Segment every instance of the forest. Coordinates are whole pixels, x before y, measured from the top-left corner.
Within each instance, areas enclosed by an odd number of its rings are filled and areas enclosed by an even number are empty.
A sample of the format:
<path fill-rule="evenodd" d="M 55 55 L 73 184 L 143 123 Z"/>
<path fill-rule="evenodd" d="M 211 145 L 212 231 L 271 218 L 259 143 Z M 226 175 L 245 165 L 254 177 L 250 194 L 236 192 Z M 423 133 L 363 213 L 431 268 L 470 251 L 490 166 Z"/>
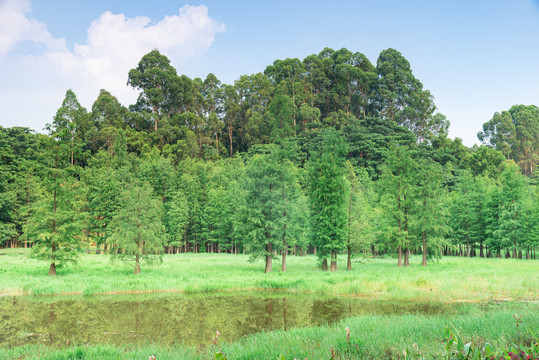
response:
<path fill-rule="evenodd" d="M 435 109 L 434 97 L 413 74 L 410 63 L 395 48 L 382 51 L 374 64 L 361 52 L 327 49 L 301 59 L 276 60 L 260 73 L 242 76 L 232 84 L 223 84 L 211 72 L 205 79 L 182 76 L 157 49 L 143 56 L 137 67 L 129 71 L 126 85 L 140 91 L 137 102 L 127 107 L 103 88 L 90 109 L 84 108 L 70 89 L 43 135 L 25 127 L 0 128 L 0 247 L 29 247 L 31 256 L 50 264 L 49 275 L 56 275 L 56 268 L 76 261 L 83 251 L 112 254 L 114 258 L 134 260 L 135 274 L 141 271 L 140 263 L 160 263 L 164 253 L 217 253 L 248 254 L 252 260 L 264 259 L 266 272 L 272 271 L 274 259 L 285 272 L 287 255 L 316 254 L 321 270 L 351 269 L 353 259 L 382 255 L 394 256 L 396 266 L 408 266 L 411 255 L 422 255 L 422 265 L 441 256 L 535 258 L 539 242 L 539 108 L 534 105 L 516 105 L 493 115 L 476 134 L 482 146 L 465 147 L 460 139 L 448 138 L 449 120 Z M 337 261 L 338 254 L 347 258 L 346 266 Z"/>

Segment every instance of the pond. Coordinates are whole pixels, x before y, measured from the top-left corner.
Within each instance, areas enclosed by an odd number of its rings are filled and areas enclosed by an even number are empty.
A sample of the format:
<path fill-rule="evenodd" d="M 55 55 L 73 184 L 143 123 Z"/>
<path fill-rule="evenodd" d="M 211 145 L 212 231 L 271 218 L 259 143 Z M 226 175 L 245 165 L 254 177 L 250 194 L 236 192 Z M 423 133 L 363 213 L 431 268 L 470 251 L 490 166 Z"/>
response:
<path fill-rule="evenodd" d="M 90 344 L 154 344 L 165 345 L 180 344 L 202 346 L 210 345 L 217 330 L 221 333 L 219 341 L 235 341 L 244 336 L 261 331 L 323 325 L 332 323 L 348 317 L 369 314 L 414 314 L 443 315 L 456 314 L 462 305 L 427 303 L 371 301 L 350 298 L 276 292 L 241 293 L 109 295 L 85 297 L 0 297 L 0 347 L 9 347 L 37 343 L 58 346 Z"/>

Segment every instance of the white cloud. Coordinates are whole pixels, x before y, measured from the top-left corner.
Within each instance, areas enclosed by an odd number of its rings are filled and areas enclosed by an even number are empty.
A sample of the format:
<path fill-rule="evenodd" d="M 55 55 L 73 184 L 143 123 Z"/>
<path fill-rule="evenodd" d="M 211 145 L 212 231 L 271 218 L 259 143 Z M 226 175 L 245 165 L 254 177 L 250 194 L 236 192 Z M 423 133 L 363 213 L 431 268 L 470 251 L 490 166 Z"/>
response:
<path fill-rule="evenodd" d="M 171 59 L 174 65 L 184 63 L 206 52 L 212 44 L 216 34 L 225 32 L 225 26 L 209 16 L 207 7 L 186 5 L 180 9 L 178 15 L 166 16 L 154 25 L 148 17 L 129 18 L 122 14 L 103 13 L 100 17 L 92 22 L 87 31 L 87 40 L 85 44 L 75 44 L 72 51 L 66 48 L 65 39 L 54 39 L 44 24 L 27 16 L 31 6 L 28 1 L 7 0 L 5 3 L 0 1 L 0 62 L 4 62 L 0 69 L 0 77 L 7 80 L 0 88 L 0 107 L 7 110 L 0 119 L 0 126 L 29 126 L 40 131 L 46 122 L 50 122 L 56 110 L 60 105 L 66 90 L 72 88 L 84 106 L 90 107 L 101 88 L 107 89 L 123 103 L 127 105 L 135 101 L 137 93 L 126 86 L 128 70 L 134 67 L 145 53 L 157 48 Z M 31 41 L 45 46 L 46 50 L 42 54 L 23 56 L 12 51 L 17 43 L 22 41 Z"/>
<path fill-rule="evenodd" d="M 30 4 L 29 0 L 4 0 L 0 2 L 0 57 L 5 56 L 18 42 L 29 41 L 45 45 L 48 49 L 52 49 L 56 50 L 65 49 L 65 39 L 55 39 L 48 31 L 45 24 L 34 19 L 29 19 L 26 15 L 30 10 Z"/>

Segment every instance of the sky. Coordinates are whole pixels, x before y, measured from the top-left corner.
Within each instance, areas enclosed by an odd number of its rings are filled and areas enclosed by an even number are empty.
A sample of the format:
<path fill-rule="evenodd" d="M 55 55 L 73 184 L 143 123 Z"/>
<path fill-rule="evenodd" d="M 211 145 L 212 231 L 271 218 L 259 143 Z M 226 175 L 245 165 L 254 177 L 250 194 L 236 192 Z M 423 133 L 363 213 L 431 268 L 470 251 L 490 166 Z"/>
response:
<path fill-rule="evenodd" d="M 179 74 L 204 78 L 212 72 L 224 83 L 231 84 L 242 75 L 261 72 L 276 59 L 295 58 L 302 59 L 311 54 L 317 54 L 327 47 L 337 50 L 344 47 L 353 52 L 363 52 L 374 65 L 380 52 L 388 48 L 399 50 L 410 63 L 414 74 L 433 95 L 437 109 L 451 121 L 450 138 L 460 137 L 468 147 L 478 142 L 476 134 L 494 113 L 504 111 L 516 104 L 539 105 L 539 0 L 454 0 L 450 1 L 350 0 L 319 1 L 315 0 L 231 1 L 112 0 L 75 1 L 71 0 L 0 0 L 0 127 L 25 126 L 42 133 L 45 125 L 51 122 L 68 89 L 72 89 L 83 106 L 90 110 L 101 89 L 108 90 L 127 106 L 135 102 L 138 93 L 126 85 L 128 73 L 149 50 L 157 49 L 169 57 Z"/>

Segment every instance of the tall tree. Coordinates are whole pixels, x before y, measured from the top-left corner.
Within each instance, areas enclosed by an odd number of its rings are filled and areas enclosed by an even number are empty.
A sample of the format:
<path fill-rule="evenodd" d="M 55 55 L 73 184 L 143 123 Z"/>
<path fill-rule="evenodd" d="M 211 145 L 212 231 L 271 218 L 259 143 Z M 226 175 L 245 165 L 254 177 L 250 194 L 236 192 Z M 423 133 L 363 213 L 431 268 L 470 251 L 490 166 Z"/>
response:
<path fill-rule="evenodd" d="M 56 269 L 66 265 L 70 262 L 76 262 L 78 258 L 78 252 L 82 228 L 81 199 L 80 195 L 82 184 L 63 170 L 51 169 L 47 171 L 47 190 L 42 198 L 31 205 L 31 215 L 24 227 L 23 239 L 34 242 L 30 256 L 36 259 L 50 262 L 49 276 L 56 276 Z"/>
<path fill-rule="evenodd" d="M 448 124 L 444 118 L 438 117 L 432 118 L 435 108 L 432 97 L 429 91 L 423 89 L 422 83 L 413 75 L 410 64 L 399 51 L 390 48 L 381 52 L 377 61 L 378 83 L 375 90 L 376 94 L 375 98 L 382 118 L 388 118 L 400 125 L 408 127 L 415 134 L 418 141 L 422 143 L 430 133 L 442 133 L 447 130 Z"/>
<path fill-rule="evenodd" d="M 539 162 L 539 108 L 534 105 L 527 106 L 523 105 L 515 105 L 507 111 L 503 111 L 500 113 L 495 113 L 491 120 L 483 124 L 483 131 L 477 134 L 480 141 L 502 152 L 508 159 L 512 159 L 520 166 L 522 171 L 525 175 L 532 176 Z"/>
<path fill-rule="evenodd" d="M 250 158 L 245 170 L 245 175 L 242 185 L 245 192 L 245 197 L 242 214 L 244 225 L 243 231 L 246 235 L 246 245 L 251 251 L 251 260 L 260 257 L 265 257 L 265 273 L 272 272 L 272 259 L 274 252 L 281 248 L 280 240 L 282 239 L 284 222 L 283 214 L 286 210 L 286 205 L 283 199 L 283 186 L 280 166 L 272 151 L 276 151 L 275 146 L 268 146 L 261 149 L 261 153 L 255 154 Z"/>
<path fill-rule="evenodd" d="M 165 242 L 165 230 L 162 221 L 162 204 L 160 200 L 153 197 L 152 190 L 148 184 L 141 186 L 128 187 L 122 193 L 122 206 L 112 220 L 112 228 L 114 229 L 112 235 L 107 241 L 110 245 L 115 247 L 114 251 L 114 255 L 126 261 L 135 260 L 135 274 L 140 273 L 140 263 L 143 261 L 150 262 L 161 262 L 163 249 Z"/>
<path fill-rule="evenodd" d="M 137 67 L 129 71 L 127 84 L 142 91 L 138 99 L 138 106 L 142 109 L 148 109 L 153 113 L 155 133 L 158 131 L 159 120 L 163 117 L 170 117 L 173 111 L 180 106 L 177 101 L 177 97 L 182 95 L 181 91 L 184 87 L 185 80 L 180 79 L 175 69 L 170 65 L 170 61 L 166 56 L 161 54 L 158 50 L 153 50 L 142 57 Z"/>
<path fill-rule="evenodd" d="M 66 153 L 69 163 L 73 166 L 76 160 L 82 160 L 82 154 L 85 138 L 84 134 L 88 127 L 89 120 L 89 116 L 85 108 L 80 105 L 75 94 L 72 90 L 68 90 L 62 103 L 62 105 L 57 111 L 52 124 L 47 124 L 46 128 L 48 129 L 51 136 L 59 141 L 61 151 Z"/>
<path fill-rule="evenodd" d="M 421 240 L 422 254 L 422 265 L 427 267 L 427 254 L 439 256 L 444 236 L 449 230 L 448 226 L 449 212 L 446 199 L 446 191 L 443 185 L 445 175 L 442 166 L 435 162 L 429 159 L 422 159 L 418 165 L 416 196 L 417 201 L 416 205 L 416 219 L 415 223 L 417 228 L 418 236 Z"/>
<path fill-rule="evenodd" d="M 404 254 L 404 266 L 408 266 L 409 250 L 412 235 L 410 227 L 412 218 L 412 212 L 415 193 L 414 192 L 415 181 L 414 176 L 417 170 L 417 165 L 408 147 L 392 144 L 386 160 L 382 168 L 382 172 L 380 183 L 382 214 L 384 220 L 382 230 L 392 247 L 396 247 L 398 254 L 398 267 L 403 266 L 403 252 Z"/>
<path fill-rule="evenodd" d="M 320 143 L 313 153 L 308 165 L 309 173 L 309 188 L 314 242 L 317 248 L 317 255 L 322 261 L 322 269 L 327 271 L 327 257 L 331 257 L 331 271 L 337 271 L 337 252 L 341 250 L 345 244 L 347 225 L 347 197 L 346 164 L 345 160 L 346 150 L 346 142 L 335 130 L 330 128 L 323 132 L 320 136 Z"/>
<path fill-rule="evenodd" d="M 459 174 L 453 195 L 451 214 L 451 227 L 453 231 L 452 235 L 458 247 L 458 251 L 460 255 L 471 256 L 473 246 L 477 237 L 477 225 L 481 216 L 481 212 L 475 194 L 475 189 L 476 185 L 473 177 L 469 171 L 464 171 Z M 464 251 L 460 246 L 465 246 Z"/>
<path fill-rule="evenodd" d="M 512 254 L 513 258 L 517 258 L 517 252 L 521 252 L 525 236 L 522 231 L 525 229 L 525 220 L 523 208 L 524 204 L 526 185 L 526 180 L 520 172 L 518 167 L 513 163 L 509 163 L 501 175 L 502 187 L 500 195 L 500 210 L 497 234 L 503 244 L 508 248 L 512 249 Z"/>

